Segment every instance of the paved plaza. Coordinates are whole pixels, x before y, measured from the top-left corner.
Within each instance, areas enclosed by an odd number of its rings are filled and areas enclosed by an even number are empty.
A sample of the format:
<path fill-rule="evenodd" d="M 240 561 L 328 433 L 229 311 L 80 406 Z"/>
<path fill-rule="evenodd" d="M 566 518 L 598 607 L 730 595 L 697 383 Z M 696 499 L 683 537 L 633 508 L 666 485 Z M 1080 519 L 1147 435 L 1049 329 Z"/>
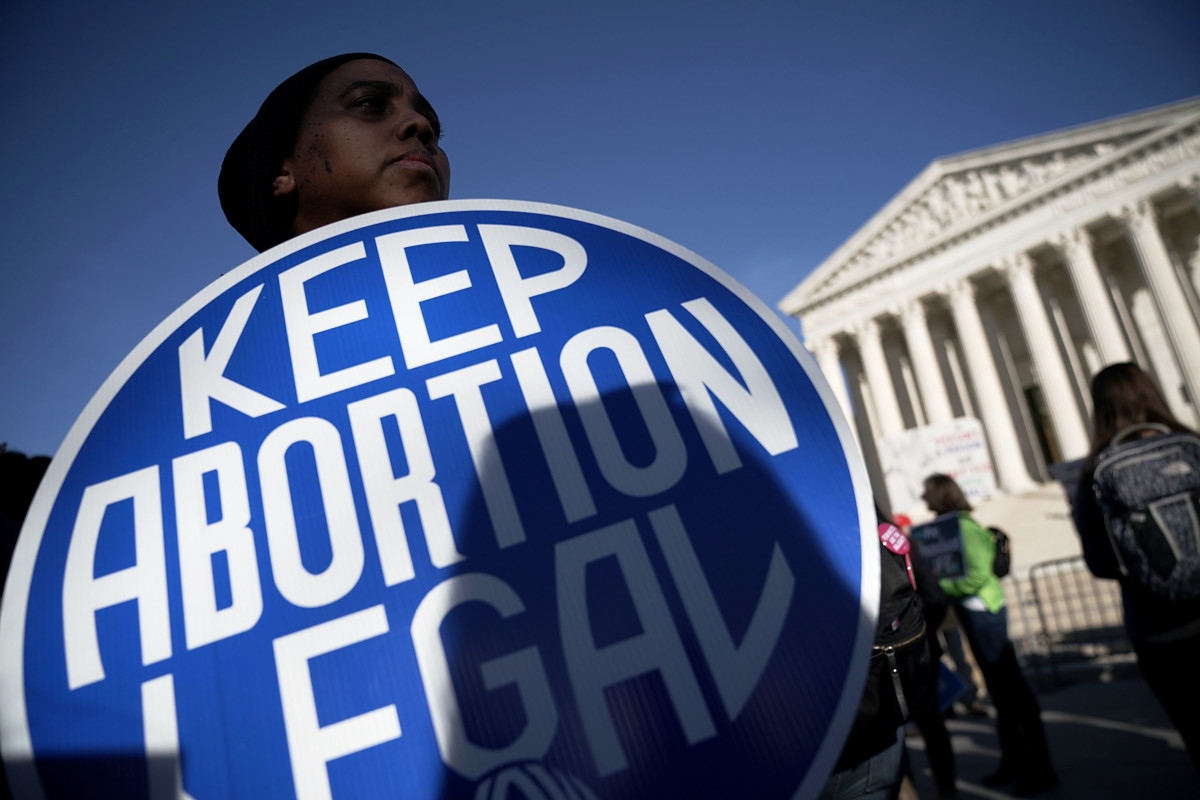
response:
<path fill-rule="evenodd" d="M 1132 798 L 1143 800 L 1177 800 L 1200 797 L 1200 778 L 1183 748 L 1181 740 L 1142 679 L 1132 676 L 1110 681 L 1087 680 L 1039 695 L 1051 751 L 1062 785 L 1041 796 L 1049 800 L 1100 800 Z M 984 787 L 981 778 L 995 769 L 999 755 L 994 719 L 959 717 L 947 721 L 957 762 L 959 794 L 962 800 L 1009 798 L 1007 791 Z M 936 797 L 919 735 L 908 738 L 918 793 L 921 799 Z"/>

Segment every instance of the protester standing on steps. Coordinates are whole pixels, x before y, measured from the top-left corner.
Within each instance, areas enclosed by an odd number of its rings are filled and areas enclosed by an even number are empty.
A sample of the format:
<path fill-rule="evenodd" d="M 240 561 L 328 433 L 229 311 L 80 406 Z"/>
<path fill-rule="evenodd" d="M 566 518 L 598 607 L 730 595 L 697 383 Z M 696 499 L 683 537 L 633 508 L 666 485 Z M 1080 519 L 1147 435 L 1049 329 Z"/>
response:
<path fill-rule="evenodd" d="M 958 484 L 947 475 L 935 474 L 925 479 L 923 498 L 929 509 L 939 515 L 953 513 L 958 514 L 966 574 L 960 578 L 942 578 L 938 584 L 955 604 L 958 617 L 981 669 L 997 714 L 997 730 L 1002 760 L 997 770 L 983 778 L 988 786 L 1014 785 L 1013 792 L 1018 797 L 1034 796 L 1057 786 L 1059 781 L 1050 759 L 1046 737 L 1037 700 L 1023 675 L 1007 632 L 1007 616 L 1002 589 L 993 569 L 995 546 L 990 533 L 970 517 L 971 507 Z"/>
<path fill-rule="evenodd" d="M 1195 679 L 1200 663 L 1200 600 L 1173 599 L 1156 594 L 1129 575 L 1123 575 L 1094 490 L 1097 459 L 1120 433 L 1136 425 L 1159 425 L 1161 430 L 1196 435 L 1173 416 L 1153 379 L 1133 363 L 1119 363 L 1108 366 L 1096 375 L 1092 384 L 1093 420 L 1092 443 L 1073 505 L 1073 515 L 1087 565 L 1096 578 L 1117 578 L 1121 584 L 1126 632 L 1135 650 L 1140 671 L 1178 730 L 1194 764 L 1200 772 L 1200 686 Z M 1132 432 L 1133 438 L 1155 436 L 1152 428 Z M 1192 491 L 1192 509 L 1196 508 L 1197 492 Z"/>

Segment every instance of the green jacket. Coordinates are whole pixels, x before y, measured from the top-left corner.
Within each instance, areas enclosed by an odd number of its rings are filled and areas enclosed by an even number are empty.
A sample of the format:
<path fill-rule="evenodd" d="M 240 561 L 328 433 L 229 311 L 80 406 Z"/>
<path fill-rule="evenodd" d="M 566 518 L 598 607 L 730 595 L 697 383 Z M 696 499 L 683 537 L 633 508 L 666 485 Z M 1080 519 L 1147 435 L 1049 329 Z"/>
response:
<path fill-rule="evenodd" d="M 1004 605 L 1004 597 L 1000 582 L 994 573 L 995 545 L 989 532 L 972 519 L 968 513 L 960 511 L 959 516 L 962 541 L 967 574 L 961 579 L 941 579 L 938 584 L 950 599 L 960 599 L 977 595 L 991 613 L 997 613 Z"/>

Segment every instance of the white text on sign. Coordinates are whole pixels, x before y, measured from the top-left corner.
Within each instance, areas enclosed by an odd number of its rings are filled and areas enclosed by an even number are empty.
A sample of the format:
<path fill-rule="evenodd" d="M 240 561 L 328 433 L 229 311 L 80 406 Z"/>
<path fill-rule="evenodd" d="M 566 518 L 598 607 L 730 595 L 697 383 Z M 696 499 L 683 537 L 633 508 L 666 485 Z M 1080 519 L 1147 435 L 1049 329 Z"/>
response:
<path fill-rule="evenodd" d="M 143 666 L 173 658 L 167 557 L 162 538 L 175 530 L 184 642 L 189 651 L 250 631 L 260 622 L 266 601 L 320 609 L 343 599 L 366 580 L 388 588 L 466 561 L 438 475 L 449 459 L 432 445 L 426 421 L 434 410 L 452 409 L 498 549 L 517 547 L 529 540 L 496 437 L 493 413 L 496 392 L 517 398 L 530 416 L 550 480 L 547 490 L 569 525 L 594 517 L 600 489 L 638 498 L 658 497 L 677 485 L 690 468 L 725 474 L 743 466 L 728 425 L 736 424 L 769 456 L 797 448 L 796 429 L 772 377 L 749 345 L 708 299 L 645 312 L 636 331 L 609 325 L 578 330 L 554 354 L 533 345 L 344 403 L 342 428 L 320 415 L 291 418 L 276 424 L 249 453 L 237 441 L 221 441 L 85 488 L 75 521 L 63 580 L 63 625 L 68 684 L 72 690 L 105 680 L 95 615 L 101 610 L 133 601 L 136 605 Z M 524 648 L 478 665 L 487 689 L 516 686 L 527 718 L 523 730 L 504 747 L 486 748 L 469 741 L 447 666 L 440 625 L 461 603 L 485 603 L 506 619 L 525 611 L 519 590 L 479 568 L 445 578 L 426 594 L 409 620 L 392 620 L 379 604 L 274 639 L 274 655 L 294 776 L 301 797 L 328 798 L 328 761 L 402 737 L 404 725 L 393 704 L 325 726 L 318 725 L 309 659 L 408 627 L 443 762 L 469 779 L 516 759 L 537 759 L 549 749 L 563 702 L 578 710 L 598 773 L 624 770 L 627 761 L 603 697 L 607 688 L 652 671 L 660 674 L 685 739 L 692 744 L 714 735 L 713 716 L 678 636 L 684 622 L 695 635 L 725 716 L 736 719 L 763 673 L 787 616 L 795 578 L 778 545 L 765 565 L 761 595 L 748 627 L 736 645 L 673 504 L 650 512 L 647 522 L 631 519 L 553 543 L 559 634 L 572 690 L 570 699 L 552 695 L 537 647 Z M 499 344 L 504 337 L 495 322 L 436 338 L 430 335 L 421 304 L 471 289 L 465 270 L 416 281 L 408 264 L 409 249 L 467 242 L 466 228 L 450 225 L 389 234 L 375 239 L 405 370 L 427 367 Z M 279 274 L 280 299 L 296 399 L 300 404 L 393 376 L 398 368 L 384 353 L 326 373 L 318 364 L 316 336 L 368 319 L 365 300 L 310 312 L 304 284 L 314 277 L 366 258 L 361 241 L 326 253 Z M 580 243 L 560 234 L 513 226 L 477 226 L 512 331 L 518 339 L 540 332 L 534 299 L 572 286 L 586 270 L 588 257 Z M 178 349 L 185 440 L 212 435 L 214 402 L 254 419 L 283 410 L 286 403 L 224 375 L 263 291 L 260 285 L 237 299 L 206 353 L 204 330 L 197 329 Z M 642 633 L 598 649 L 585 601 L 587 564 L 614 558 L 628 586 Z M 298 446 L 309 452 L 331 557 L 318 573 L 305 567 L 286 455 Z M 635 464 L 625 454 L 595 373 L 596 353 L 617 367 L 651 445 L 652 460 Z M 98 577 L 94 570 L 101 532 L 133 539 L 135 564 Z M 564 262 L 557 270 L 522 278 L 511 249 L 520 246 L 553 250 Z M 646 549 L 647 529 L 660 551 L 687 619 L 673 617 Z M 133 504 L 133 526 L 121 531 L 104 529 L 105 511 L 119 503 Z M 674 414 L 651 360 L 665 365 L 688 414 Z M 229 602 L 218 603 L 214 560 L 225 563 Z M 690 415 L 700 433 L 696 452 L 689 452 L 680 425 Z M 575 409 L 584 437 L 569 437 L 563 409 Z M 428 563 L 414 562 L 411 537 L 421 535 Z M 271 578 L 264 582 L 258 556 L 264 547 Z M 164 495 L 173 500 L 175 519 L 163 519 Z M 597 479 L 580 466 L 584 454 L 597 466 Z M 400 511 L 414 508 L 417 532 Z M 556 397 L 552 385 L 565 386 L 569 397 Z"/>

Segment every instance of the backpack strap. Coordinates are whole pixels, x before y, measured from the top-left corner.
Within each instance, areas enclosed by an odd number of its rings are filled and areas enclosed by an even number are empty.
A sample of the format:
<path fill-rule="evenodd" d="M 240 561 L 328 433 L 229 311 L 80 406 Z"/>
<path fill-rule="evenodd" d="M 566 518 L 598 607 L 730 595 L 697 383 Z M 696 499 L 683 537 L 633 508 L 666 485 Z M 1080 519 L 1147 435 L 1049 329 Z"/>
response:
<path fill-rule="evenodd" d="M 900 670 L 896 654 L 896 650 L 912 644 L 923 638 L 926 633 L 926 624 L 923 618 L 919 631 L 908 639 L 902 642 L 884 646 L 874 645 L 873 650 L 884 654 L 888 663 L 888 670 L 890 674 L 893 687 L 904 720 L 909 720 L 910 712 L 900 675 Z"/>
<path fill-rule="evenodd" d="M 1171 429 L 1165 425 L 1158 423 L 1143 423 L 1133 425 L 1125 428 L 1118 432 L 1110 442 L 1109 447 L 1114 447 L 1120 444 L 1126 440 L 1144 431 L 1151 430 L 1161 434 L 1171 434 Z"/>

